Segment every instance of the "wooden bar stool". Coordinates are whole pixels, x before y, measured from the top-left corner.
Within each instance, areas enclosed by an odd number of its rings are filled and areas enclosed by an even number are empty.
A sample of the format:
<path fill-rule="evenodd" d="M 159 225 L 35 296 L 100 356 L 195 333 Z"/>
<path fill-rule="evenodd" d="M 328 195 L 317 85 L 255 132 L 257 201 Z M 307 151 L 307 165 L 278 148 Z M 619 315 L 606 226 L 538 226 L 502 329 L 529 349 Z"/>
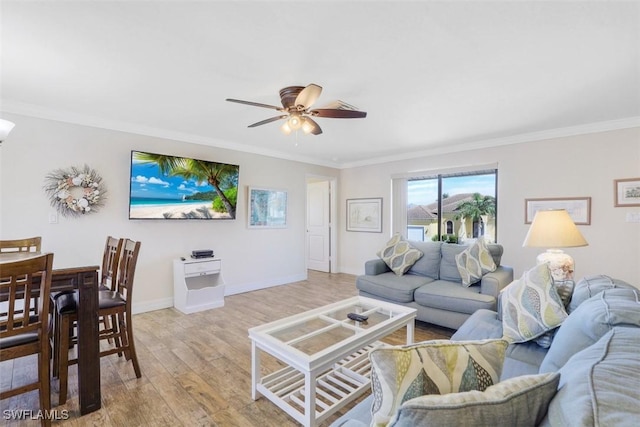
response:
<path fill-rule="evenodd" d="M 104 290 L 99 292 L 99 305 L 98 316 L 103 317 L 109 317 L 115 320 L 109 327 L 103 327 L 100 331 L 100 340 L 110 340 L 109 348 L 100 352 L 100 357 L 118 353 L 119 355 L 124 354 L 127 361 L 131 359 L 137 379 L 141 377 L 141 372 L 136 354 L 133 334 L 131 306 L 132 302 L 132 294 L 136 265 L 141 243 L 125 239 L 122 246 L 122 254 L 120 258 L 115 290 Z M 77 359 L 69 359 L 69 348 L 75 346 L 77 342 L 71 333 L 74 324 L 77 320 L 77 293 L 63 295 L 56 300 L 56 311 L 59 325 L 56 329 L 60 335 L 58 348 L 54 351 L 58 351 L 58 368 L 60 384 L 59 404 L 64 404 L 67 398 L 68 380 L 68 366 L 77 363 Z"/>

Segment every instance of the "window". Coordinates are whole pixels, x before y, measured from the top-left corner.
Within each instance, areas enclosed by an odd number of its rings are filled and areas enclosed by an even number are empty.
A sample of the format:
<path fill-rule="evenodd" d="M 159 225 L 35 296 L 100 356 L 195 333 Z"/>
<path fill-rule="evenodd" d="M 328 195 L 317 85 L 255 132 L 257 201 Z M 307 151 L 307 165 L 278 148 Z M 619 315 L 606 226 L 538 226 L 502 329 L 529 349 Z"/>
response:
<path fill-rule="evenodd" d="M 412 240 L 441 240 L 451 242 L 458 242 L 483 236 L 490 241 L 496 241 L 497 233 L 497 169 L 484 170 L 433 175 L 394 180 L 394 186 L 399 192 L 406 191 L 403 197 L 394 197 L 394 202 L 405 206 L 403 210 L 399 205 L 393 210 L 400 216 L 404 210 L 406 222 L 394 221 L 394 229 L 405 230 L 403 234 Z M 399 183 L 406 183 L 404 190 Z M 400 201 L 406 199 L 405 204 Z"/>

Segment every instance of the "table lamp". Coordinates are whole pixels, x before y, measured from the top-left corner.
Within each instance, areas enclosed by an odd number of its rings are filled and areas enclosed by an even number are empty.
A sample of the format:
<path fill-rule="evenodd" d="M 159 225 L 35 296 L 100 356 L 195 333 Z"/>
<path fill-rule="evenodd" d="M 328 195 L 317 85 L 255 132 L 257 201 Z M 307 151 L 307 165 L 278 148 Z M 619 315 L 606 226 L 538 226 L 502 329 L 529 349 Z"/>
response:
<path fill-rule="evenodd" d="M 573 279 L 574 261 L 571 256 L 563 252 L 560 248 L 587 246 L 588 244 L 565 209 L 561 209 L 555 210 L 541 210 L 536 213 L 523 244 L 524 247 L 547 247 L 547 251 L 538 255 L 536 259 L 537 264 L 548 263 L 553 279 L 559 281 Z"/>

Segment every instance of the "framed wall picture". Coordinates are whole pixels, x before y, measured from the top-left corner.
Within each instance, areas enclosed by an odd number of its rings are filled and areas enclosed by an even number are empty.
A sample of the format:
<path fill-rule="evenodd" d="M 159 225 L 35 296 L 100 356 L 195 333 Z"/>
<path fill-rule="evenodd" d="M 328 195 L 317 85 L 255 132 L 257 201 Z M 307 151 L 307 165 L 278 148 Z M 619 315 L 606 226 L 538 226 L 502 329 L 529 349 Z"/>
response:
<path fill-rule="evenodd" d="M 640 206 L 640 178 L 629 178 L 627 179 L 618 179 L 614 180 L 614 193 L 615 197 L 614 202 L 614 207 Z"/>
<path fill-rule="evenodd" d="M 361 198 L 359 199 L 347 199 L 347 231 L 362 232 L 373 232 L 382 233 L 382 198 Z"/>
<path fill-rule="evenodd" d="M 249 187 L 248 192 L 248 228 L 287 228 L 287 192 L 283 190 L 253 187 Z"/>
<path fill-rule="evenodd" d="M 591 211 L 591 197 L 567 197 L 565 198 L 535 198 L 525 199 L 525 223 L 529 224 L 532 222 L 536 212 L 540 210 L 559 209 L 565 209 L 569 214 L 576 225 L 590 225 L 591 219 L 590 213 Z"/>

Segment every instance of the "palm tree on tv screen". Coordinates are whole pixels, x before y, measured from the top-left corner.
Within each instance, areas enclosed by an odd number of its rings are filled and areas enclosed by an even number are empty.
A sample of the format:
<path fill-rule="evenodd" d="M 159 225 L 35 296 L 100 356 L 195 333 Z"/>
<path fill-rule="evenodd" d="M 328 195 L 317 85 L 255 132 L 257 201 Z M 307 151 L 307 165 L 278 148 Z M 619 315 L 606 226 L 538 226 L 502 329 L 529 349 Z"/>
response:
<path fill-rule="evenodd" d="M 185 179 L 193 179 L 199 183 L 206 182 L 211 185 L 222 202 L 226 210 L 232 218 L 235 218 L 236 211 L 236 207 L 225 194 L 222 188 L 232 188 L 237 185 L 238 173 L 238 166 L 220 163 L 149 153 L 136 152 L 136 159 L 143 161 L 145 163 L 155 163 L 159 168 L 161 173 L 170 176 L 179 176 Z"/>

